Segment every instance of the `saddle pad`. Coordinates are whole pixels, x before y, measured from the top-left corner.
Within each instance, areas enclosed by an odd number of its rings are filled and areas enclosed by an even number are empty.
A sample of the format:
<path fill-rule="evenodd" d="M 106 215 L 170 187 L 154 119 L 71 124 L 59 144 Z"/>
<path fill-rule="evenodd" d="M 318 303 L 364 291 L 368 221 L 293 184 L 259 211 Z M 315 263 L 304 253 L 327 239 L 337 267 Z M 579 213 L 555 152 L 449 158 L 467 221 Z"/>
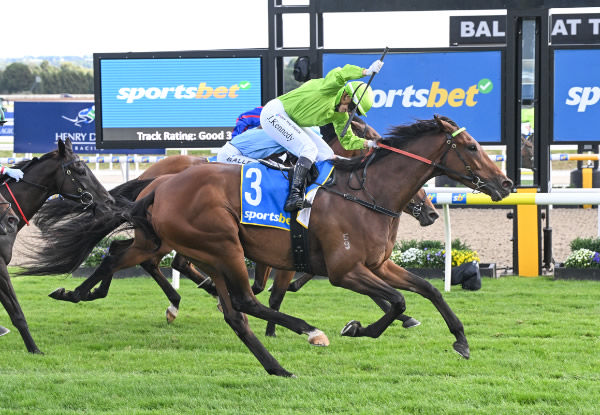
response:
<path fill-rule="evenodd" d="M 241 173 L 241 223 L 246 224 L 273 227 L 290 231 L 290 213 L 283 210 L 284 204 L 289 192 L 289 185 L 287 174 L 277 170 L 270 169 L 259 163 L 250 163 L 242 166 Z M 328 161 L 316 162 L 319 172 L 319 176 L 316 182 L 312 184 L 306 189 L 307 193 L 311 192 L 316 194 L 318 187 L 317 183 L 321 184 L 325 183 L 333 172 L 333 164 Z"/>

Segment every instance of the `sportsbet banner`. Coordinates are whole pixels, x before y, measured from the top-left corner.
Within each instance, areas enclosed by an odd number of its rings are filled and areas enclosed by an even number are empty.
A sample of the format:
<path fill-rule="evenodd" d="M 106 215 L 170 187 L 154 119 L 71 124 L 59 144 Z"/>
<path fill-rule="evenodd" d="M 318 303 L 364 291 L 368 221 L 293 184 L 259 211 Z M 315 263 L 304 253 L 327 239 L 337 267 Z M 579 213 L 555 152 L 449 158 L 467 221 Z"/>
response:
<path fill-rule="evenodd" d="M 202 58 L 100 59 L 101 123 L 102 146 L 112 147 L 134 142 L 143 147 L 155 145 L 159 147 L 221 147 L 230 137 L 231 131 L 239 114 L 261 105 L 261 69 L 260 58 Z"/>
<path fill-rule="evenodd" d="M 390 127 L 413 122 L 418 119 L 430 119 L 436 114 L 447 116 L 453 120 L 460 126 L 464 126 L 477 141 L 493 143 L 501 141 L 502 90 L 501 75 L 501 51 L 452 52 L 398 53 L 386 55 L 383 68 L 374 78 L 371 84 L 375 94 L 374 106 L 368 114 L 366 121 L 383 135 Z M 323 70 L 324 74 L 335 67 L 352 64 L 368 68 L 372 61 L 379 58 L 380 54 L 325 54 L 323 60 Z"/>
<path fill-rule="evenodd" d="M 554 107 L 553 114 L 554 131 L 553 138 L 554 142 L 574 142 L 589 141 L 600 142 L 600 135 L 597 127 L 600 114 L 600 74 L 596 68 L 600 68 L 600 49 L 576 50 L 554 50 L 554 98 L 553 103 Z"/>

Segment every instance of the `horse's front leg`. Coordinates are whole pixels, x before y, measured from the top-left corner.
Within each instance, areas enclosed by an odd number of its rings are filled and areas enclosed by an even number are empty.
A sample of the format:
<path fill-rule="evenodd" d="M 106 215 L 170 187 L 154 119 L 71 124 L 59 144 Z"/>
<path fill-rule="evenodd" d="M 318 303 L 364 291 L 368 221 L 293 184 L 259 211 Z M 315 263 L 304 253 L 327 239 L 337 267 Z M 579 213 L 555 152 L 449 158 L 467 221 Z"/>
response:
<path fill-rule="evenodd" d="M 388 260 L 373 272 L 394 288 L 415 292 L 430 300 L 438 310 L 444 319 L 451 333 L 456 336 L 456 341 L 453 346 L 456 351 L 467 360 L 470 356 L 469 346 L 464 331 L 463 325 L 443 298 L 439 290 L 423 278 L 409 272 L 388 259 Z"/>
<path fill-rule="evenodd" d="M 351 271 L 340 275 L 330 274 L 329 279 L 332 285 L 342 287 L 372 297 L 382 298 L 390 303 L 390 309 L 378 320 L 364 328 L 359 321 L 354 320 L 348 323 L 342 330 L 341 334 L 345 336 L 358 337 L 368 337 L 377 338 L 386 330 L 389 325 L 403 313 L 406 307 L 404 298 L 401 294 L 375 275 L 363 264 L 357 264 Z"/>
<path fill-rule="evenodd" d="M 42 353 L 37 346 L 30 333 L 26 319 L 18 301 L 8 273 L 8 271 L 4 260 L 0 259 L 0 301 L 7 312 L 13 324 L 19 331 L 27 349 L 31 353 L 38 354 Z"/>

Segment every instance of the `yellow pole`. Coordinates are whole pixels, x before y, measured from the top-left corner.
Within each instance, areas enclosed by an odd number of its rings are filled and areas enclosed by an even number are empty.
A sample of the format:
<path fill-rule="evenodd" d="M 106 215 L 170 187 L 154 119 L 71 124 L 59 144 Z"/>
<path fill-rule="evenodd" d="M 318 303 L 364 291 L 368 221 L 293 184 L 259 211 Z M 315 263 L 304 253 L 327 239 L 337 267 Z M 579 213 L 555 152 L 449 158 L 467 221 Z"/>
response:
<path fill-rule="evenodd" d="M 582 179 L 582 187 L 585 188 L 592 188 L 593 184 L 593 168 L 583 168 L 581 169 Z M 591 209 L 592 205 L 584 205 L 582 206 L 586 209 Z"/>
<path fill-rule="evenodd" d="M 539 258 L 538 217 L 538 207 L 535 205 L 517 205 L 517 230 L 518 262 L 518 275 L 526 277 L 536 277 L 540 275 L 539 264 Z M 519 188 L 516 193 L 537 193 L 537 188 Z"/>

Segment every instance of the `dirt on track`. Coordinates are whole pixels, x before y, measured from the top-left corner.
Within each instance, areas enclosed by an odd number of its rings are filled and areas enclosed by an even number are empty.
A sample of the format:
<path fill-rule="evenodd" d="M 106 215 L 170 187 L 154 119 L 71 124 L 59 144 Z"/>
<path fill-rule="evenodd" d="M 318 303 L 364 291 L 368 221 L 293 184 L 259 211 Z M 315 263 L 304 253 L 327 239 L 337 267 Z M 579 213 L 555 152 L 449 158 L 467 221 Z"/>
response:
<path fill-rule="evenodd" d="M 458 238 L 478 253 L 482 263 L 495 263 L 498 269 L 513 269 L 513 221 L 507 218 L 507 213 L 513 212 L 512 208 L 450 208 L 451 239 Z M 598 213 L 596 209 L 571 208 L 552 208 L 550 212 L 550 225 L 552 229 L 553 247 L 553 257 L 557 263 L 564 261 L 570 252 L 569 243 L 577 237 L 598 237 Z M 440 207 L 438 211 L 440 217 L 433 225 L 426 227 L 421 227 L 418 222 L 406 214 L 402 214 L 398 236 L 398 240 L 445 240 L 443 211 Z M 35 236 L 36 228 L 32 225 L 21 230 L 17 237 L 11 265 L 19 265 L 23 259 L 22 252 L 27 249 L 27 240 Z M 546 226 L 545 219 L 542 226 Z"/>
<path fill-rule="evenodd" d="M 513 208 L 450 208 L 451 239 L 460 239 L 478 253 L 482 263 L 496 263 L 497 268 L 513 268 L 513 220 L 507 218 L 507 214 L 512 212 Z M 578 237 L 598 237 L 598 209 L 568 208 L 554 208 L 550 210 L 549 225 L 552 230 L 553 259 L 558 263 L 563 262 L 570 253 L 569 242 Z M 404 214 L 402 217 L 398 234 L 398 240 L 434 240 L 445 241 L 443 212 L 441 207 L 438 211 L 440 217 L 433 225 L 426 227 L 420 227 L 417 221 Z M 541 226 L 546 227 L 546 219 Z"/>

